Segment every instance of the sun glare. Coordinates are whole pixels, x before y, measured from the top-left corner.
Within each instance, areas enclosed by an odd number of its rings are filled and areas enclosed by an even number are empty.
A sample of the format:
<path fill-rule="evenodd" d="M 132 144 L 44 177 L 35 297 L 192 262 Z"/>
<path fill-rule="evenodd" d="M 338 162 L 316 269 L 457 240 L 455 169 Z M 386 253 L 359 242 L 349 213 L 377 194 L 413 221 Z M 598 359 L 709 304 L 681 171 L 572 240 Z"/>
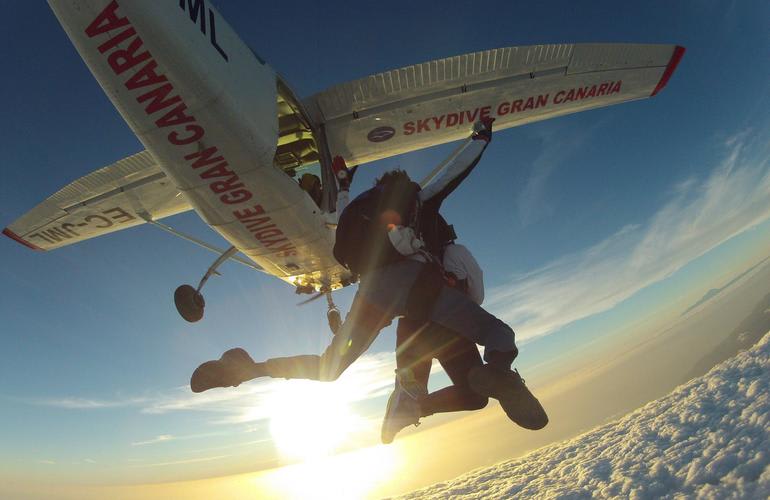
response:
<path fill-rule="evenodd" d="M 281 468 L 270 472 L 269 481 L 277 497 L 289 499 L 316 500 L 349 500 L 373 497 L 380 486 L 392 478 L 396 466 L 397 454 L 396 447 L 378 445 L 323 459 L 310 461 Z"/>
<path fill-rule="evenodd" d="M 351 395 L 347 393 L 345 384 L 326 383 L 296 380 L 283 383 L 271 394 L 266 403 L 266 410 L 270 417 L 270 430 L 276 446 L 281 454 L 288 458 L 303 460 L 313 460 L 331 455 L 364 425 L 364 420 L 350 409 Z"/>

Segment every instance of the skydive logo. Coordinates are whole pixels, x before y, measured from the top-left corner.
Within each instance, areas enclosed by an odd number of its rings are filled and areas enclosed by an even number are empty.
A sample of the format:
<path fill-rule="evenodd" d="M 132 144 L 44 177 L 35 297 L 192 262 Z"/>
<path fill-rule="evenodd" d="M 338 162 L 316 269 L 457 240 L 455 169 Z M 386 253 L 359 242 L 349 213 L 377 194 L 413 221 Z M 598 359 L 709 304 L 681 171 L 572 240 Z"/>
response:
<path fill-rule="evenodd" d="M 394 128 L 389 126 L 382 126 L 376 128 L 372 130 L 368 133 L 367 137 L 369 141 L 377 143 L 386 141 L 393 137 L 396 132 Z"/>

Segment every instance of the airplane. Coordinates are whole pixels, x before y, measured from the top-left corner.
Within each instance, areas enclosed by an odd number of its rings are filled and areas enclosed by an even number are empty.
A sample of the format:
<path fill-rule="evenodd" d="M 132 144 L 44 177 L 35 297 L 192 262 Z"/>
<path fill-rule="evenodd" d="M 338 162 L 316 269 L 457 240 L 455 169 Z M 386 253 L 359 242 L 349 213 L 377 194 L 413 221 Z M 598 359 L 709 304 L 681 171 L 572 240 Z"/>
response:
<path fill-rule="evenodd" d="M 220 254 L 195 287 L 182 284 L 174 294 L 179 315 L 192 322 L 202 319 L 205 304 L 201 288 L 228 258 L 285 281 L 301 293 L 327 296 L 329 324 L 333 331 L 342 320 L 330 293 L 357 281 L 332 255 L 337 216 L 335 204 L 338 189 L 331 158 L 341 156 L 348 165 L 357 165 L 465 138 L 477 120 L 493 116 L 497 130 L 657 95 L 665 87 L 686 50 L 682 46 L 653 44 L 555 44 L 498 48 L 415 64 L 337 85 L 305 98 L 298 97 L 282 77 L 238 37 L 210 1 L 100 0 L 49 0 L 49 5 L 79 53 L 120 114 L 146 149 L 69 183 L 4 229 L 3 234 L 34 250 L 50 250 L 141 224 L 150 224 Z M 158 220 L 192 209 L 232 246 L 223 250 L 168 226 Z M 322 189 L 314 197 L 300 185 L 298 176 L 316 172 Z"/>

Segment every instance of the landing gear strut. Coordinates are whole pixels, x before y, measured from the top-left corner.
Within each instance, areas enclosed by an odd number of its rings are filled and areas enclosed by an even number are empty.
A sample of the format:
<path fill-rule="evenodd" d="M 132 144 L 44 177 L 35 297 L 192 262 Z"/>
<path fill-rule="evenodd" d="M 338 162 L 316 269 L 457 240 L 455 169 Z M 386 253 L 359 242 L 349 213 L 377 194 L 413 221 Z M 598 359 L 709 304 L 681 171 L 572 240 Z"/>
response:
<path fill-rule="evenodd" d="M 187 322 L 196 322 L 203 318 L 205 305 L 205 301 L 200 291 L 211 275 L 217 274 L 217 268 L 225 261 L 238 252 L 237 248 L 233 246 L 220 255 L 208 269 L 200 281 L 197 288 L 193 288 L 191 285 L 185 284 L 178 287 L 174 294 L 174 301 L 178 312 Z"/>
<path fill-rule="evenodd" d="M 328 307 L 327 314 L 327 319 L 329 327 L 333 334 L 337 333 L 342 324 L 342 320 L 340 311 L 337 307 L 333 300 L 331 291 L 329 287 L 324 287 L 318 293 L 296 305 L 301 306 L 317 300 L 322 296 L 326 297 Z"/>
<path fill-rule="evenodd" d="M 327 292 L 325 293 L 328 305 L 327 316 L 328 323 L 332 333 L 336 335 L 338 331 L 342 324 L 341 314 L 339 310 L 333 301 L 331 292 Z"/>

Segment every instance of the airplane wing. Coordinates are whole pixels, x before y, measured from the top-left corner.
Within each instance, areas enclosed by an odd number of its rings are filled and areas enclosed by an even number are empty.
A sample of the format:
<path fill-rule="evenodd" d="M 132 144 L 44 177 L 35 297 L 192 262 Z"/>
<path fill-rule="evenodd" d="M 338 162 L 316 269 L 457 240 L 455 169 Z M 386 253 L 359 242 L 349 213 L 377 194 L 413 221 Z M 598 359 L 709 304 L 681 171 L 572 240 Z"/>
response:
<path fill-rule="evenodd" d="M 143 151 L 98 170 L 71 183 L 51 196 L 4 229 L 3 234 L 30 248 L 37 250 L 49 250 L 144 223 L 147 216 L 154 220 L 192 209 L 186 199 L 162 171 L 149 152 Z"/>
<path fill-rule="evenodd" d="M 359 164 L 467 137 L 473 123 L 483 116 L 496 117 L 495 128 L 499 130 L 567 114 L 653 96 L 664 87 L 684 53 L 684 47 L 670 45 L 611 44 L 561 44 L 501 48 L 437 60 L 380 73 L 332 87 L 306 99 L 304 104 L 316 123 L 323 125 L 331 153 L 341 155 L 351 164 Z"/>

